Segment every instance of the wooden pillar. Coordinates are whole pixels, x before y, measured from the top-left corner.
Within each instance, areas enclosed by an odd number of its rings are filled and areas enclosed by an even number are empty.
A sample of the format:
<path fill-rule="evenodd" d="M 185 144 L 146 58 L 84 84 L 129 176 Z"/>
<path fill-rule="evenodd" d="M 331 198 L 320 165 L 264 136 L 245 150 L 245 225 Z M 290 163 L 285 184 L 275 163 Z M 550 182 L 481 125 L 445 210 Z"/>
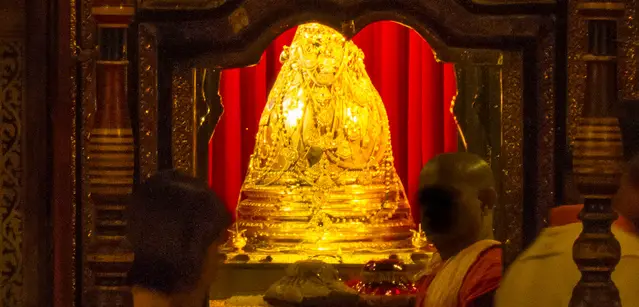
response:
<path fill-rule="evenodd" d="M 617 189 L 622 172 L 623 150 L 621 131 L 616 112 L 618 104 L 617 71 L 617 21 L 624 15 L 624 2 L 620 0 L 607 1 L 582 1 L 578 6 L 580 12 L 588 22 L 588 52 L 583 58 L 587 66 L 587 83 L 583 112 L 574 141 L 575 145 L 573 153 L 574 175 L 580 192 L 585 199 L 584 208 L 580 214 L 584 229 L 573 245 L 573 257 L 583 276 L 575 287 L 570 305 L 572 307 L 614 307 L 621 306 L 618 290 L 611 279 L 611 274 L 620 259 L 620 245 L 611 231 L 611 226 L 617 217 L 611 206 L 611 200 Z"/>
<path fill-rule="evenodd" d="M 132 190 L 134 177 L 134 142 L 127 98 L 127 77 L 128 63 L 126 51 L 127 31 L 135 11 L 132 5 L 115 0 L 96 0 L 93 5 L 92 13 L 98 25 L 98 35 L 99 55 L 96 64 L 96 110 L 93 121 L 89 127 L 87 172 L 89 180 L 88 187 L 93 208 L 92 218 L 94 227 L 87 252 L 87 262 L 93 274 L 94 281 L 89 294 L 89 306 L 133 306 L 130 290 L 126 284 L 126 275 L 134 258 L 126 239 L 126 222 L 125 218 L 126 200 Z"/>

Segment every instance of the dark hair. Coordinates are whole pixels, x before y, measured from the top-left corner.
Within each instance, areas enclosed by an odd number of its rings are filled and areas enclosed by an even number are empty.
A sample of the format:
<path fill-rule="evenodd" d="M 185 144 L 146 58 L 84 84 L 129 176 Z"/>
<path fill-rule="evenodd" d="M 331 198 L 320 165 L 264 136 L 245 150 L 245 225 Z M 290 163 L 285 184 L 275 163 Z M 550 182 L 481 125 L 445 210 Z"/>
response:
<path fill-rule="evenodd" d="M 428 231 L 436 233 L 445 233 L 450 231 L 454 222 L 454 218 L 457 207 L 457 202 L 459 195 L 458 191 L 450 187 L 438 185 L 436 186 L 429 186 L 422 188 L 419 192 L 419 201 L 422 212 L 422 216 L 428 220 Z"/>
<path fill-rule="evenodd" d="M 136 188 L 130 199 L 128 222 L 128 239 L 133 246 L 135 258 L 128 276 L 130 284 L 167 294 L 190 289 L 200 279 L 208 247 L 221 236 L 230 223 L 231 216 L 222 203 L 206 183 L 178 171 L 171 170 L 157 173 Z"/>

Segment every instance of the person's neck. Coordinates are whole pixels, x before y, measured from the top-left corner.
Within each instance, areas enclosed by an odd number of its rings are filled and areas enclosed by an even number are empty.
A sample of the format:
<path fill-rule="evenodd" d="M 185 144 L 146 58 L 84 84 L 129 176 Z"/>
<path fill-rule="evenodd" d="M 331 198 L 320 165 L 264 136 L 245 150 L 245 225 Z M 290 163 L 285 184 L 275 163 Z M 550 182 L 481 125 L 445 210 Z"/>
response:
<path fill-rule="evenodd" d="M 163 294 L 150 290 L 139 287 L 133 287 L 132 293 L 133 295 L 133 307 L 171 307 L 171 301 L 168 295 Z"/>
<path fill-rule="evenodd" d="M 436 246 L 438 252 L 442 260 L 445 261 L 453 257 L 466 248 L 473 244 L 475 242 L 466 241 L 462 241 L 464 242 L 457 242 L 449 244 L 444 245 L 439 247 Z"/>
<path fill-rule="evenodd" d="M 435 245 L 440 256 L 443 261 L 445 261 L 453 257 L 465 249 L 474 244 L 482 240 L 492 239 L 492 235 L 487 235 L 485 236 L 480 236 L 479 238 L 475 238 L 466 240 L 461 240 L 457 241 L 447 244 L 439 246 Z"/>
<path fill-rule="evenodd" d="M 139 287 L 134 287 L 132 293 L 133 295 L 134 307 L 202 307 L 203 301 L 198 299 L 200 296 L 195 291 L 187 293 L 177 294 L 171 296 L 154 291 Z"/>

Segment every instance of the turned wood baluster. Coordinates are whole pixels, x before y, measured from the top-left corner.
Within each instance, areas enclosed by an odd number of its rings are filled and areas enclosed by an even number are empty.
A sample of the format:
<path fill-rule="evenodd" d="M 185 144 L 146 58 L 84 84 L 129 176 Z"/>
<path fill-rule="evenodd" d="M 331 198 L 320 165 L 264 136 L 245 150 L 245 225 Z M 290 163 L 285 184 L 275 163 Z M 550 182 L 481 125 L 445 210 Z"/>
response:
<path fill-rule="evenodd" d="M 624 1 L 582 1 L 579 5 L 580 12 L 587 21 L 589 41 L 588 52 L 583 58 L 587 66 L 587 84 L 583 112 L 574 141 L 574 149 L 573 168 L 579 190 L 585 199 L 584 208 L 580 214 L 584 229 L 573 245 L 573 257 L 583 276 L 573 290 L 573 295 L 570 303 L 570 307 L 621 307 L 618 291 L 610 276 L 620 259 L 620 245 L 611 231 L 611 225 L 617 217 L 611 206 L 611 199 L 616 192 L 622 171 L 623 150 L 620 127 L 615 109 L 617 104 L 617 22 L 624 14 Z"/>
<path fill-rule="evenodd" d="M 134 177 L 134 142 L 127 98 L 127 74 L 128 64 L 126 52 L 127 29 L 134 15 L 134 7 L 118 0 L 95 0 L 92 13 L 98 25 L 99 56 L 96 65 L 96 105 L 95 120 L 90 126 L 90 136 L 88 142 L 87 172 L 89 180 L 88 188 L 94 208 L 92 215 L 94 227 L 87 252 L 87 261 L 95 278 L 89 294 L 89 306 L 109 307 L 114 306 L 132 306 L 131 292 L 126 283 L 126 275 L 133 259 L 133 254 L 125 239 L 126 231 L 125 209 L 126 199 L 132 190 Z"/>

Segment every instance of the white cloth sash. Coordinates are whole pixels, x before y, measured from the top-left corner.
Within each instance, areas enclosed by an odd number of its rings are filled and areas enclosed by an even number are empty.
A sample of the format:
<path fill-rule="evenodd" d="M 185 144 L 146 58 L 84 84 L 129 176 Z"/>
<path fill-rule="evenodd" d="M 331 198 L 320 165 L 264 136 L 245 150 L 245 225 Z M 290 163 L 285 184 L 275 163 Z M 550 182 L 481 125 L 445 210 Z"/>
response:
<path fill-rule="evenodd" d="M 439 269 L 434 278 L 428 287 L 423 307 L 458 307 L 459 299 L 459 292 L 462 286 L 464 280 L 469 270 L 483 252 L 491 248 L 500 244 L 500 242 L 492 240 L 481 240 L 468 247 L 446 261 Z M 439 258 L 439 255 L 434 256 Z"/>

